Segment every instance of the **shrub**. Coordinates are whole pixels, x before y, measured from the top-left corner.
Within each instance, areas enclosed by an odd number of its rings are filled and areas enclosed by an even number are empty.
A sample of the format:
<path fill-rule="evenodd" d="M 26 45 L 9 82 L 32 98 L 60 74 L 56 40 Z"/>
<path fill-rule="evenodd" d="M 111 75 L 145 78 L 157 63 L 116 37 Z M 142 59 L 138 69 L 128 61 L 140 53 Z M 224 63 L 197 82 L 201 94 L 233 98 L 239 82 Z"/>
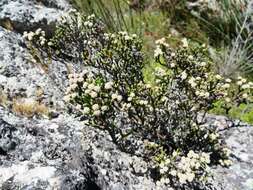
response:
<path fill-rule="evenodd" d="M 205 178 L 209 176 L 208 167 L 212 164 L 218 164 L 227 165 L 231 164 L 228 158 L 229 152 L 225 147 L 222 139 L 218 134 L 216 128 L 208 126 L 205 120 L 205 115 L 216 106 L 217 102 L 221 100 L 226 103 L 221 107 L 228 113 L 232 106 L 251 101 L 253 84 L 241 77 L 233 81 L 229 79 L 225 79 L 213 72 L 213 64 L 207 55 L 207 50 L 205 46 L 190 47 L 186 40 L 175 50 L 171 49 L 163 38 L 157 41 L 157 46 L 154 53 L 155 62 L 161 66 L 155 72 L 155 84 L 151 86 L 144 81 L 142 70 L 145 65 L 141 51 L 142 46 L 140 41 L 136 35 L 130 35 L 125 32 L 110 34 L 104 32 L 100 21 L 93 16 L 84 17 L 77 13 L 72 13 L 66 18 L 59 25 L 54 37 L 41 44 L 42 39 L 35 33 L 26 33 L 27 39 L 32 34 L 31 43 L 38 48 L 41 55 L 49 56 L 54 59 L 73 62 L 83 67 L 83 71 L 69 75 L 69 83 L 64 100 L 75 106 L 76 110 L 87 119 L 89 125 L 107 131 L 118 146 L 123 150 L 135 154 L 139 147 L 135 145 L 141 140 L 147 142 L 145 150 L 141 156 L 154 163 L 155 168 L 159 170 L 160 183 L 167 183 L 176 188 L 189 189 L 208 185 Z"/>

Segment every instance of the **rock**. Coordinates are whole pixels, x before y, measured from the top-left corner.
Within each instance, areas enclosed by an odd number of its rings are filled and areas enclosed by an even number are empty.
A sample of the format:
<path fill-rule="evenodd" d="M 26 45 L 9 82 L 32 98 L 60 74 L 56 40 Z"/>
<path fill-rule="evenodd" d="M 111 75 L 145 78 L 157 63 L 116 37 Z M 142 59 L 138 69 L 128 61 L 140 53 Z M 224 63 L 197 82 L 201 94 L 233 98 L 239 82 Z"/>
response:
<path fill-rule="evenodd" d="M 85 125 L 74 118 L 67 115 L 60 115 L 58 118 L 50 120 L 30 120 L 23 118 L 17 117 L 0 108 L 1 127 L 1 131 L 7 131 L 8 128 L 14 129 L 10 137 L 17 139 L 15 148 L 6 150 L 6 153 L 0 155 L 1 164 L 0 165 L 0 186 L 3 189 L 48 189 L 89 189 L 91 185 L 95 189 L 111 190 L 126 189 L 155 189 L 155 183 L 147 176 L 143 173 L 143 175 L 135 175 L 131 168 L 131 162 L 139 166 L 139 172 L 145 172 L 142 167 L 146 164 L 141 158 L 133 157 L 120 151 L 109 139 L 108 135 L 102 131 L 98 131 Z M 143 186 L 142 181 L 146 181 L 147 186 Z M 3 142 L 1 137 L 0 142 Z"/>
<path fill-rule="evenodd" d="M 57 109 L 50 112 L 50 119 L 40 117 L 28 118 L 13 114 L 8 107 L 0 107 L 0 189 L 7 190 L 32 190 L 36 189 L 47 190 L 137 190 L 156 190 L 169 188 L 155 182 L 149 173 L 149 164 L 141 156 L 141 150 L 134 156 L 120 151 L 106 132 L 87 126 L 76 118 L 67 114 L 65 104 L 62 100 L 67 82 L 67 68 L 63 63 L 54 61 L 48 66 L 48 73 L 39 63 L 35 63 L 20 33 L 39 27 L 51 32 L 56 20 L 70 8 L 69 4 L 64 0 L 0 0 L 0 25 L 12 27 L 15 31 L 9 31 L 0 26 L 0 89 L 6 93 L 11 102 L 19 97 L 38 100 Z M 253 128 L 245 126 L 234 128 L 233 124 L 225 117 L 209 115 L 206 119 L 210 127 L 216 127 L 225 138 L 227 144 L 232 150 L 234 164 L 228 168 L 217 167 L 212 169 L 214 176 L 214 188 L 229 190 L 252 190 L 253 180 L 253 142 Z M 35 94 L 39 88 L 44 92 L 39 96 Z M 143 142 L 136 142 L 136 145 L 141 146 Z"/>
<path fill-rule="evenodd" d="M 0 120 L 0 154 L 2 155 L 6 155 L 8 151 L 13 150 L 14 150 L 17 144 L 16 140 L 14 139 L 12 134 L 15 129 L 16 128 L 12 127 L 13 126 L 7 123 L 1 119 Z"/>
<path fill-rule="evenodd" d="M 19 32 L 22 33 L 25 31 L 33 30 L 39 27 L 48 32 L 51 33 L 54 28 L 55 23 L 59 17 L 63 15 L 66 10 L 70 8 L 69 3 L 65 0 L 55 0 L 57 1 L 49 0 L 43 0 L 39 1 L 33 0 L 2 0 L 0 3 L 0 25 L 4 26 Z"/>
<path fill-rule="evenodd" d="M 49 105 L 51 101 L 55 105 L 62 107 L 63 102 L 62 101 L 64 86 L 67 86 L 66 79 L 67 75 L 66 68 L 63 64 L 54 62 L 52 63 L 58 67 L 49 65 L 50 69 L 50 73 L 46 73 L 42 68 L 40 64 L 32 62 L 32 57 L 27 48 L 21 35 L 7 30 L 1 27 L 0 28 L 0 81 L 1 81 L 0 85 L 8 95 L 11 101 L 17 97 L 21 97 L 39 99 Z M 43 92 L 40 97 L 36 97 L 36 92 L 41 89 Z"/>
<path fill-rule="evenodd" d="M 240 189 L 245 190 L 252 190 L 253 188 L 253 149 L 253 129 L 252 125 L 247 127 L 241 127 L 233 128 L 224 131 L 222 135 L 224 136 L 225 141 L 227 145 L 232 151 L 232 158 L 233 164 L 229 168 L 219 167 L 214 170 L 214 182 L 226 190 L 236 190 Z"/>

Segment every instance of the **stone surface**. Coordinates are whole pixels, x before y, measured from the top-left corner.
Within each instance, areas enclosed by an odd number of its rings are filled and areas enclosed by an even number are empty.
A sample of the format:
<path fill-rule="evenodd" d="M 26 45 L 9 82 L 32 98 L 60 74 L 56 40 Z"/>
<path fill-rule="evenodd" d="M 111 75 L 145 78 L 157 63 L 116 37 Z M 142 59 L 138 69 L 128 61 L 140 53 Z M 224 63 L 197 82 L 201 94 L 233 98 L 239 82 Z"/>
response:
<path fill-rule="evenodd" d="M 218 184 L 222 185 L 224 189 L 229 190 L 252 190 L 253 188 L 253 131 L 253 127 L 244 127 L 232 128 L 228 130 L 224 131 L 223 135 L 225 136 L 225 141 L 228 146 L 232 151 L 232 159 L 233 163 L 231 167 L 227 168 L 219 167 L 215 169 L 215 180 Z"/>
<path fill-rule="evenodd" d="M 91 189 L 91 186 L 98 189 L 118 190 L 119 189 L 155 189 L 155 183 L 145 175 L 146 171 L 145 169 L 146 163 L 140 158 L 119 151 L 116 146 L 112 143 L 109 136 L 105 133 L 86 126 L 74 118 L 67 115 L 61 115 L 57 118 L 52 120 L 30 120 L 16 116 L 7 112 L 0 108 L 0 151 L 0 168 L 0 186 L 3 189 L 34 189 L 39 187 L 42 189 L 81 189 Z M 135 169 L 138 171 L 138 175 L 134 174 Z"/>
<path fill-rule="evenodd" d="M 50 73 L 46 73 L 46 72 L 39 63 L 35 63 L 31 61 L 32 57 L 27 49 L 25 44 L 20 34 L 17 34 L 0 27 L 0 87 L 6 94 L 7 92 L 11 101 L 17 97 L 31 98 L 38 99 L 43 102 L 47 104 L 51 103 L 56 104 L 61 107 L 62 103 L 62 99 L 64 87 L 66 84 L 66 67 L 61 63 L 49 65 L 50 69 Z M 36 96 L 36 92 L 41 89 L 43 90 L 43 95 L 39 97 Z"/>
<path fill-rule="evenodd" d="M 36 28 L 40 27 L 49 32 L 51 32 L 57 19 L 62 15 L 63 15 L 66 10 L 70 8 L 70 6 L 66 0 L 9 0 L 0 0 L 0 25 L 7 25 L 17 31 L 22 32 L 28 30 L 32 30 Z"/>
<path fill-rule="evenodd" d="M 112 142 L 108 134 L 85 125 L 85 123 L 67 114 L 66 106 L 62 100 L 66 82 L 67 68 L 63 63 L 55 62 L 48 66 L 48 71 L 44 70 L 42 65 L 34 62 L 20 34 L 24 31 L 41 27 L 50 31 L 58 17 L 71 7 L 65 0 L 0 0 L 0 24 L 6 27 L 6 22 L 9 21 L 14 31 L 9 31 L 0 26 L 0 91 L 6 93 L 11 101 L 19 97 L 31 99 L 42 102 L 48 106 L 56 109 L 51 118 L 36 117 L 28 118 L 14 114 L 9 107 L 0 106 L 0 189 L 7 190 L 32 190 L 36 189 L 47 190 L 132 190 L 151 190 L 168 189 L 168 187 L 158 187 L 149 174 L 149 165 L 142 158 L 122 152 Z M 210 116 L 206 118 L 209 125 L 217 128 L 224 137 L 228 146 L 232 149 L 234 164 L 228 168 L 217 167 L 212 169 L 214 173 L 214 188 L 218 190 L 253 190 L 253 128 L 244 124 L 240 127 L 235 128 L 232 123 L 222 116 Z M 42 88 L 43 92 L 41 96 L 36 95 L 37 90 Z"/>

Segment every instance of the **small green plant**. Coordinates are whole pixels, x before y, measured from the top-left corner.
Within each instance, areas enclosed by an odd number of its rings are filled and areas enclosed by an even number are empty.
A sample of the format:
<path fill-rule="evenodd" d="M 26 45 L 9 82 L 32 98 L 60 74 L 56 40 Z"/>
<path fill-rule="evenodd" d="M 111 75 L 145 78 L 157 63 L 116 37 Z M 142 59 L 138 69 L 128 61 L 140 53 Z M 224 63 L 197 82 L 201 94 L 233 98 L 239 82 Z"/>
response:
<path fill-rule="evenodd" d="M 103 24 L 93 16 L 86 17 L 74 12 L 60 22 L 54 36 L 41 45 L 40 36 L 30 32 L 25 35 L 40 52 L 42 56 L 64 61 L 71 61 L 82 68 L 81 72 L 74 73 L 69 75 L 69 83 L 64 100 L 74 106 L 77 112 L 85 117 L 88 125 L 107 131 L 120 149 L 135 154 L 138 147 L 138 142 L 146 141 L 150 148 L 146 149 L 142 156 L 152 163 L 158 171 L 158 180 L 162 183 L 167 183 L 176 189 L 194 189 L 207 186 L 208 169 L 211 164 L 220 164 L 226 166 L 232 163 L 228 159 L 229 153 L 215 128 L 207 126 L 205 115 L 216 106 L 218 101 L 226 102 L 221 107 L 227 115 L 232 107 L 252 101 L 252 94 L 253 84 L 241 77 L 235 80 L 225 78 L 213 72 L 213 63 L 209 58 L 207 48 L 203 46 L 189 46 L 186 39 L 177 49 L 171 49 L 164 38 L 157 41 L 154 53 L 155 64 L 159 65 L 154 74 L 154 83 L 151 85 L 144 80 L 143 70 L 145 61 L 141 52 L 142 44 L 137 35 L 130 35 L 126 32 L 106 33 L 103 28 Z M 149 151 L 156 147 L 154 151 Z"/>

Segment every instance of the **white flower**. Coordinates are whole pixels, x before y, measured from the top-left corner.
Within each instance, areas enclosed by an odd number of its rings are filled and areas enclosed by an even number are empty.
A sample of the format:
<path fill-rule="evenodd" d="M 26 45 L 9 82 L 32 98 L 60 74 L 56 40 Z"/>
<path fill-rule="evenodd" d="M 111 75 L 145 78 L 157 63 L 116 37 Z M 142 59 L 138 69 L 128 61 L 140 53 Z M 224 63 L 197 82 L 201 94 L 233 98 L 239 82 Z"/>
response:
<path fill-rule="evenodd" d="M 88 89 L 83 92 L 86 94 L 90 94 L 91 90 Z"/>
<path fill-rule="evenodd" d="M 83 80 L 83 77 L 80 77 L 76 80 L 79 82 L 83 82 L 84 78 Z"/>
<path fill-rule="evenodd" d="M 79 105 L 76 105 L 76 109 L 80 110 L 81 109 L 81 105 L 77 104 Z"/>
<path fill-rule="evenodd" d="M 248 97 L 248 94 L 246 93 L 245 93 L 241 96 L 245 99 L 249 98 Z"/>
<path fill-rule="evenodd" d="M 227 83 L 223 85 L 223 86 L 221 87 L 225 89 L 230 88 L 230 84 Z"/>
<path fill-rule="evenodd" d="M 27 38 L 28 34 L 28 32 L 26 30 L 23 34 L 23 38 Z"/>
<path fill-rule="evenodd" d="M 190 150 L 187 155 L 187 157 L 192 158 L 194 157 L 196 153 L 192 150 Z"/>
<path fill-rule="evenodd" d="M 195 174 L 193 173 L 187 173 L 187 181 L 192 182 L 195 177 Z"/>
<path fill-rule="evenodd" d="M 159 45 L 160 44 L 166 43 L 165 42 L 166 40 L 163 36 L 163 38 L 156 40 L 155 43 Z"/>
<path fill-rule="evenodd" d="M 155 44 L 156 43 L 158 45 L 163 45 L 167 47 L 169 47 L 169 44 L 166 43 L 166 39 L 164 38 L 163 38 L 156 40 Z"/>
<path fill-rule="evenodd" d="M 89 107 L 84 107 L 83 109 L 83 113 L 86 114 L 88 114 L 90 111 Z"/>
<path fill-rule="evenodd" d="M 43 29 L 39 28 L 35 31 L 36 35 L 39 35 L 42 30 Z"/>
<path fill-rule="evenodd" d="M 227 97 L 226 99 L 225 97 L 225 101 L 228 103 L 231 102 L 231 99 Z"/>
<path fill-rule="evenodd" d="M 122 96 L 120 95 L 119 96 L 118 94 L 117 99 L 119 103 L 122 99 Z"/>
<path fill-rule="evenodd" d="M 92 27 L 93 25 L 93 23 L 91 22 L 87 24 L 89 25 L 87 26 Z"/>
<path fill-rule="evenodd" d="M 243 78 L 240 76 L 237 77 L 238 80 L 242 80 Z"/>
<path fill-rule="evenodd" d="M 165 76 L 166 74 L 165 70 L 161 68 L 156 68 L 156 74 L 159 76 Z"/>
<path fill-rule="evenodd" d="M 92 108 L 94 111 L 99 110 L 99 105 L 98 104 L 94 104 L 92 107 Z"/>
<path fill-rule="evenodd" d="M 189 55 L 188 58 L 189 60 L 193 60 L 195 58 L 191 55 Z"/>
<path fill-rule="evenodd" d="M 92 91 L 90 94 L 90 95 L 92 98 L 96 98 L 97 96 L 97 92 Z"/>
<path fill-rule="evenodd" d="M 243 86 L 242 84 L 242 89 L 249 89 L 250 87 L 250 85 L 248 84 L 244 84 Z"/>
<path fill-rule="evenodd" d="M 33 38 L 35 34 L 33 32 L 29 32 L 27 35 L 28 40 L 31 41 Z"/>
<path fill-rule="evenodd" d="M 209 137 L 212 141 L 216 140 L 219 135 L 214 133 L 211 133 L 209 136 Z"/>
<path fill-rule="evenodd" d="M 105 89 L 112 89 L 113 83 L 114 82 L 109 82 L 105 83 Z"/>
<path fill-rule="evenodd" d="M 187 179 L 187 176 L 185 174 L 179 173 L 178 174 L 179 181 L 181 184 L 185 184 Z"/>
<path fill-rule="evenodd" d="M 131 97 L 135 97 L 135 93 L 131 92 L 129 96 Z"/>
<path fill-rule="evenodd" d="M 52 42 L 48 42 L 48 46 L 53 46 L 53 43 Z"/>
<path fill-rule="evenodd" d="M 201 61 L 200 66 L 204 67 L 208 64 L 206 62 L 202 62 Z"/>
<path fill-rule="evenodd" d="M 77 84 L 74 84 L 70 85 L 70 88 L 74 90 L 77 88 Z"/>
<path fill-rule="evenodd" d="M 111 96 L 112 100 L 116 100 L 118 96 L 117 94 L 113 93 Z"/>
<path fill-rule="evenodd" d="M 172 156 L 175 157 L 179 154 L 178 153 L 177 151 L 173 151 Z"/>
<path fill-rule="evenodd" d="M 132 40 L 132 37 L 127 35 L 124 37 L 126 41 L 131 40 Z"/>
<path fill-rule="evenodd" d="M 168 171 L 168 167 L 166 166 L 165 166 L 160 169 L 160 173 L 163 174 L 167 172 Z"/>
<path fill-rule="evenodd" d="M 210 94 L 209 92 L 205 92 L 204 97 L 207 98 L 211 95 Z"/>
<path fill-rule="evenodd" d="M 89 83 L 85 82 L 83 84 L 83 88 L 87 88 L 88 84 Z"/>
<path fill-rule="evenodd" d="M 95 116 L 99 116 L 101 113 L 101 111 L 97 110 L 93 112 L 94 117 Z"/>
<path fill-rule="evenodd" d="M 192 76 L 188 82 L 191 86 L 193 88 L 197 86 L 197 83 L 196 83 L 194 78 Z"/>
<path fill-rule="evenodd" d="M 75 98 L 77 95 L 77 93 L 74 93 L 70 94 L 71 99 L 72 98 Z"/>
<path fill-rule="evenodd" d="M 122 107 L 124 108 L 122 109 L 129 109 L 131 107 L 131 103 L 124 103 Z"/>
<path fill-rule="evenodd" d="M 215 74 L 215 78 L 218 80 L 221 80 L 222 78 L 222 76 L 218 74 L 216 76 Z"/>
<path fill-rule="evenodd" d="M 148 103 L 148 101 L 144 100 L 140 100 L 139 104 L 140 102 L 140 105 L 147 105 Z"/>
<path fill-rule="evenodd" d="M 231 154 L 231 150 L 227 148 L 223 148 L 223 150 L 227 157 L 228 156 Z"/>
<path fill-rule="evenodd" d="M 195 164 L 195 168 L 198 169 L 199 169 L 201 165 L 199 164 L 201 163 L 197 162 Z"/>
<path fill-rule="evenodd" d="M 64 100 L 65 102 L 69 102 L 70 100 L 70 96 L 66 95 L 68 96 L 64 96 Z"/>
<path fill-rule="evenodd" d="M 88 87 L 88 89 L 93 90 L 93 88 L 96 86 L 93 84 L 89 84 Z"/>
<path fill-rule="evenodd" d="M 240 86 L 244 83 L 242 81 L 238 81 L 237 84 L 238 85 Z"/>
<path fill-rule="evenodd" d="M 250 88 L 253 88 L 253 82 L 249 82 L 248 84 L 250 85 Z"/>
<path fill-rule="evenodd" d="M 108 108 L 108 106 L 102 106 L 101 109 L 102 111 L 106 111 Z"/>
<path fill-rule="evenodd" d="M 73 74 L 69 74 L 68 77 L 69 79 L 74 78 L 74 75 Z"/>
<path fill-rule="evenodd" d="M 207 153 L 203 152 L 200 158 L 200 161 L 204 162 L 208 164 L 210 163 L 210 155 Z"/>
<path fill-rule="evenodd" d="M 184 38 L 180 41 L 183 43 L 183 47 L 187 47 L 186 48 L 188 47 L 188 42 L 186 38 Z"/>
<path fill-rule="evenodd" d="M 224 160 L 223 162 L 225 166 L 229 166 L 232 165 L 233 162 L 230 160 Z"/>
<path fill-rule="evenodd" d="M 45 40 L 41 40 L 40 44 L 42 45 L 40 46 L 44 46 L 45 44 Z"/>
<path fill-rule="evenodd" d="M 99 86 L 95 86 L 94 89 L 97 93 L 98 92 L 100 91 L 100 87 Z"/>
<path fill-rule="evenodd" d="M 180 76 L 182 80 L 185 80 L 187 78 L 187 74 L 184 70 L 181 74 L 181 76 Z"/>
<path fill-rule="evenodd" d="M 158 45 L 154 52 L 154 57 L 156 58 L 160 56 L 161 55 L 163 55 L 163 53 L 160 47 Z"/>
<path fill-rule="evenodd" d="M 225 82 L 230 83 L 232 82 L 232 80 L 228 78 L 228 79 L 225 80 Z"/>
<path fill-rule="evenodd" d="M 169 162 L 171 162 L 169 158 L 168 157 L 165 161 L 166 166 L 167 165 L 171 163 Z"/>
<path fill-rule="evenodd" d="M 169 172 L 172 176 L 176 176 L 177 175 L 177 171 L 176 170 L 172 170 Z"/>
<path fill-rule="evenodd" d="M 244 83 L 248 82 L 247 81 L 244 77 L 241 81 Z"/>

